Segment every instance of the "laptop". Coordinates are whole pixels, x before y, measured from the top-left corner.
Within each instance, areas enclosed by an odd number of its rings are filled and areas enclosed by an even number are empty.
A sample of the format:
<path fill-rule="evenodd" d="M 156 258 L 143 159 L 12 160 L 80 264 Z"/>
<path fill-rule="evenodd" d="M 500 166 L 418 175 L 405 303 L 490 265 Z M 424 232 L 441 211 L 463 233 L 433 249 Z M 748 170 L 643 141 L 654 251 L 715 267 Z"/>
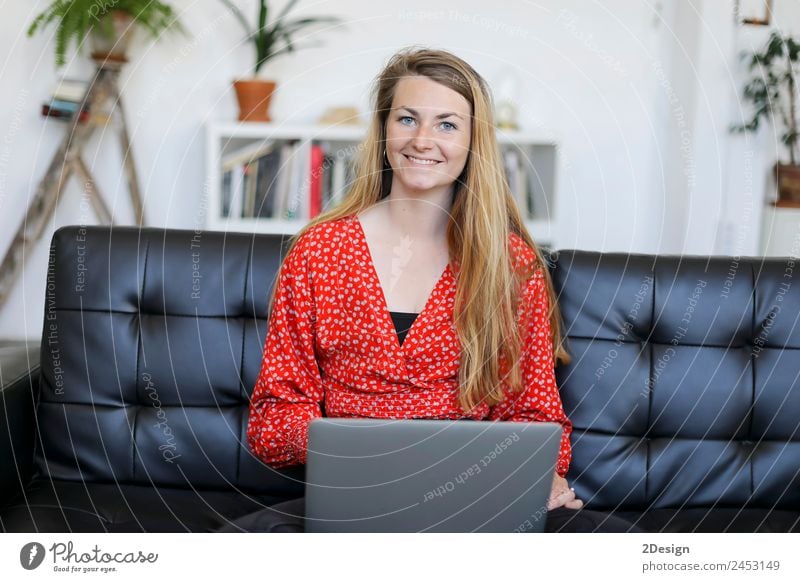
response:
<path fill-rule="evenodd" d="M 395 420 L 385 419 L 319 418 L 310 422 L 306 473 L 305 532 L 543 532 L 547 505 L 563 428 L 556 423 L 458 420 Z"/>

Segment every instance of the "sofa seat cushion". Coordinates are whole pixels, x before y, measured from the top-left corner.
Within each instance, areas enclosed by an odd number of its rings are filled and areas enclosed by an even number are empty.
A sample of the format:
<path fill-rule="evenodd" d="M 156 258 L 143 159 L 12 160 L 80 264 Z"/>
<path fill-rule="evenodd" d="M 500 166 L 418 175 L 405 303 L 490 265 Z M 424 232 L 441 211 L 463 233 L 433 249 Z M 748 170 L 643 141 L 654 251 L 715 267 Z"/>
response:
<path fill-rule="evenodd" d="M 742 533 L 777 533 L 800 532 L 800 511 L 792 510 L 774 510 L 755 508 L 738 509 L 734 508 L 687 508 L 683 509 L 655 509 L 644 512 L 630 511 L 618 511 L 613 514 L 631 522 L 648 532 L 659 532 L 680 533 L 684 532 L 713 533 L 731 532 Z"/>
<path fill-rule="evenodd" d="M 0 511 L 0 531 L 9 532 L 205 532 L 217 530 L 231 520 L 284 500 L 270 496 L 250 496 L 236 490 L 224 491 L 194 490 L 133 485 L 100 484 L 63 481 L 49 481 L 40 479 L 33 482 L 26 488 L 26 499 L 20 499 Z"/>

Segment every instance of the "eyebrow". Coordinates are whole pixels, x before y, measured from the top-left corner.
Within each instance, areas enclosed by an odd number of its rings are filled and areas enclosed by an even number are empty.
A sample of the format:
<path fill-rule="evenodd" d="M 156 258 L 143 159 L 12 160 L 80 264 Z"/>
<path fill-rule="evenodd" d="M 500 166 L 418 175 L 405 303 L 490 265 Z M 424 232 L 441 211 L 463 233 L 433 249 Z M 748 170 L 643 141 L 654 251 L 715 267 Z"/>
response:
<path fill-rule="evenodd" d="M 461 119 L 465 119 L 462 116 L 454 112 L 446 112 L 441 114 L 440 114 L 435 117 L 437 119 L 442 119 L 451 116 L 455 116 Z M 414 109 L 405 106 L 401 106 L 396 109 L 404 109 L 413 114 L 414 115 L 418 115 L 418 112 Z"/>

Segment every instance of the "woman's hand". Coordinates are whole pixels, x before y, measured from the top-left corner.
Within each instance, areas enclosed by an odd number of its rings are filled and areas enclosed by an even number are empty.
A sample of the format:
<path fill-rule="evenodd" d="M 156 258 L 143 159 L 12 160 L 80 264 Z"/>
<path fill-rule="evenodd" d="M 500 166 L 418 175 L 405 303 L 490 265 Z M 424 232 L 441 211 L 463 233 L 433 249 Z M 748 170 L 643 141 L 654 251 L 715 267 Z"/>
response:
<path fill-rule="evenodd" d="M 565 478 L 555 474 L 553 480 L 551 492 L 547 507 L 548 511 L 562 506 L 571 509 L 579 509 L 583 506 L 583 502 L 575 496 L 574 490 L 569 487 Z"/>

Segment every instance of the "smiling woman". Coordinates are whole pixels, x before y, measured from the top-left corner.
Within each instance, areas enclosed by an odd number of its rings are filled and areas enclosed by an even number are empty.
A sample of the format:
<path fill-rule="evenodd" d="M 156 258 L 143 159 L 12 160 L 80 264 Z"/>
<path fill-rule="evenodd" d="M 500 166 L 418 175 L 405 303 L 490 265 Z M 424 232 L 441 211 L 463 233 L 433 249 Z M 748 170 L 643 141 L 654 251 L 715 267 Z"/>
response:
<path fill-rule="evenodd" d="M 485 82 L 470 65 L 445 50 L 403 50 L 392 57 L 375 82 L 373 120 L 358 161 L 357 178 L 343 203 L 312 220 L 293 240 L 275 285 L 261 370 L 252 397 L 247 437 L 254 453 L 274 468 L 305 462 L 309 423 L 319 417 L 414 418 L 558 423 L 563 427 L 546 523 L 547 531 L 627 531 L 634 526 L 584 509 L 565 479 L 571 458 L 571 423 L 564 412 L 555 379 L 555 362 L 570 360 L 561 343 L 560 318 L 547 265 L 525 227 L 505 180 L 496 140 L 490 92 Z M 301 500 L 245 517 L 229 526 L 228 531 L 303 531 Z M 408 335 L 402 336 L 404 314 Z"/>

